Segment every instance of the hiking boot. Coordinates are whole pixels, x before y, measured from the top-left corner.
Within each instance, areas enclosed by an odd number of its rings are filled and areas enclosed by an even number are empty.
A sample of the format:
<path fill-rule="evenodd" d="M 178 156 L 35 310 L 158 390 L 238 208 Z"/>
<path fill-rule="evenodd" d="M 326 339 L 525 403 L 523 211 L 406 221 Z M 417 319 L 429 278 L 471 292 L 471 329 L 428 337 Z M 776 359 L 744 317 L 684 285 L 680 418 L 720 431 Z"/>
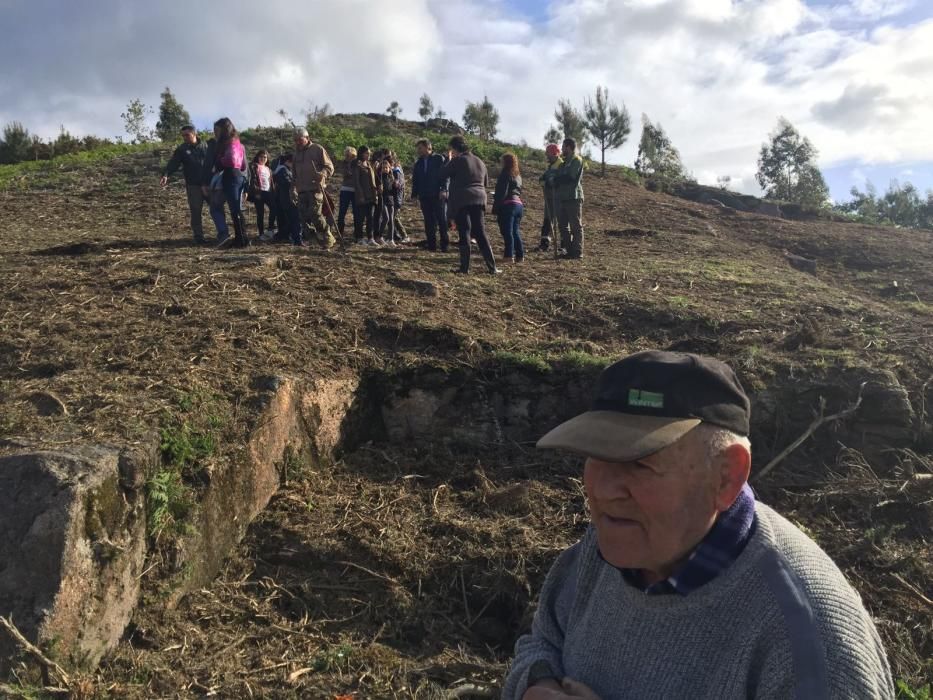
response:
<path fill-rule="evenodd" d="M 225 250 L 229 248 L 234 244 L 235 240 L 233 237 L 229 236 L 220 241 L 216 246 L 216 250 Z"/>

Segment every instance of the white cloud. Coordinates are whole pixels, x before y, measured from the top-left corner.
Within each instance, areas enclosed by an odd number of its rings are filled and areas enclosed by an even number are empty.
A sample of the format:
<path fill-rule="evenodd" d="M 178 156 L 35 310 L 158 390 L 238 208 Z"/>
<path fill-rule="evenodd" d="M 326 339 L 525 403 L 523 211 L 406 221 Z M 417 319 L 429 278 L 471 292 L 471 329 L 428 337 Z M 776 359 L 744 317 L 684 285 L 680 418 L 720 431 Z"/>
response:
<path fill-rule="evenodd" d="M 13 0 L 5 11 L 6 25 L 18 27 L 0 47 L 0 61 L 11 68 L 0 82 L 0 123 L 17 118 L 35 131 L 51 135 L 61 122 L 74 131 L 116 135 L 122 128 L 118 113 L 136 95 L 153 104 L 166 83 L 202 123 L 227 113 L 239 124 L 274 123 L 280 106 L 295 114 L 310 101 L 328 102 L 339 111 L 379 111 L 396 98 L 413 115 L 422 91 L 457 119 L 466 102 L 488 94 L 501 113 L 501 135 L 538 145 L 560 97 L 579 104 L 599 84 L 608 86 L 613 100 L 624 100 L 632 113 L 634 134 L 613 160 L 632 162 L 642 112 L 661 122 L 681 151 L 687 167 L 707 183 L 727 174 L 749 192 L 758 189 L 754 177 L 758 150 L 780 115 L 786 116 L 821 149 L 822 164 L 933 160 L 933 21 L 901 27 L 852 24 L 853 17 L 882 19 L 904 11 L 911 3 L 888 0 L 856 0 L 818 7 L 796 0 L 564 0 L 550 4 L 548 22 L 538 25 L 509 9 L 507 0 L 415 0 L 391 4 L 373 0 L 309 1 L 300 10 L 285 0 L 212 0 L 194 17 L 179 0 L 122 2 L 115 13 L 102 4 L 76 6 L 51 0 Z"/>

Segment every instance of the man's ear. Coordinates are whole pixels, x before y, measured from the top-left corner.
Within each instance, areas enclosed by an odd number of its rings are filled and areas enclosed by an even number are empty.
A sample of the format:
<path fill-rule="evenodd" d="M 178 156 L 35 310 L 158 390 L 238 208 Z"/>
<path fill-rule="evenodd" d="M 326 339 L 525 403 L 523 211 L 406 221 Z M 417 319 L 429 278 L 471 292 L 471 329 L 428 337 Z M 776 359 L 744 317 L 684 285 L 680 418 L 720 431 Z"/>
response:
<path fill-rule="evenodd" d="M 720 479 L 716 495 L 716 506 L 718 511 L 724 512 L 732 505 L 749 477 L 751 464 L 751 454 L 747 447 L 741 444 L 733 444 L 727 448 L 719 455 L 718 464 Z"/>

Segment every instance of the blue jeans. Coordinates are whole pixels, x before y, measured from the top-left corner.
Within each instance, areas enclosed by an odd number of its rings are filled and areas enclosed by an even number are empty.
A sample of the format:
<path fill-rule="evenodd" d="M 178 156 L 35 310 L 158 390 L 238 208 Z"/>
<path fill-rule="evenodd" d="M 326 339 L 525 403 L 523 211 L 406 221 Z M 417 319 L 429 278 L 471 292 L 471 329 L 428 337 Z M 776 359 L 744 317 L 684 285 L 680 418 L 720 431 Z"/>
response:
<path fill-rule="evenodd" d="M 223 174 L 222 183 L 224 196 L 230 211 L 238 244 L 245 244 L 245 221 L 242 210 L 242 197 L 246 184 L 246 178 L 240 170 L 226 169 Z"/>
<path fill-rule="evenodd" d="M 339 202 L 337 222 L 337 227 L 342 236 L 344 232 L 346 215 L 348 210 L 352 212 L 355 220 L 356 218 L 356 211 L 354 206 L 355 198 L 355 191 L 340 190 L 339 195 Z"/>
<path fill-rule="evenodd" d="M 232 217 L 240 217 L 242 214 L 241 202 L 242 204 L 242 196 L 246 182 L 245 178 L 240 171 L 234 171 L 228 170 L 223 173 L 222 182 L 224 196 Z"/>
<path fill-rule="evenodd" d="M 209 196 L 209 213 L 217 231 L 217 238 L 218 242 L 225 240 L 229 235 L 225 217 L 223 192 L 220 190 L 211 190 Z"/>
<path fill-rule="evenodd" d="M 230 209 L 231 217 L 234 222 L 234 231 L 241 230 L 243 225 L 241 205 L 241 198 L 246 182 L 245 178 L 240 171 L 234 171 L 226 170 L 221 177 L 221 190 L 211 190 L 210 195 L 210 214 L 218 233 L 218 241 L 222 242 L 229 237 L 229 231 L 225 219 L 224 206 L 225 202 Z"/>
<path fill-rule="evenodd" d="M 503 205 L 498 211 L 498 222 L 505 246 L 504 254 L 505 258 L 513 258 L 523 261 L 525 254 L 524 244 L 520 234 L 520 224 L 523 214 L 524 208 L 522 204 Z"/>

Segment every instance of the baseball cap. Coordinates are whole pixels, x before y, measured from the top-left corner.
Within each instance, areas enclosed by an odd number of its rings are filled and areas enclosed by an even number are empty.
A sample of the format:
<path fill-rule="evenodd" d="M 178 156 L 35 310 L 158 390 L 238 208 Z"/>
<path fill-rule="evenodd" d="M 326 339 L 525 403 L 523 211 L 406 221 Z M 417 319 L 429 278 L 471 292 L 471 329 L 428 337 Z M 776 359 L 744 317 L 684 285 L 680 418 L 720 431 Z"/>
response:
<path fill-rule="evenodd" d="M 628 356 L 605 369 L 599 378 L 595 397 L 590 410 L 557 426 L 538 441 L 537 447 L 561 449 L 607 461 L 620 462 L 638 460 L 671 445 L 702 422 L 714 425 L 744 436 L 749 434 L 750 402 L 733 370 L 720 360 L 693 354 L 662 351 L 645 351 Z"/>

